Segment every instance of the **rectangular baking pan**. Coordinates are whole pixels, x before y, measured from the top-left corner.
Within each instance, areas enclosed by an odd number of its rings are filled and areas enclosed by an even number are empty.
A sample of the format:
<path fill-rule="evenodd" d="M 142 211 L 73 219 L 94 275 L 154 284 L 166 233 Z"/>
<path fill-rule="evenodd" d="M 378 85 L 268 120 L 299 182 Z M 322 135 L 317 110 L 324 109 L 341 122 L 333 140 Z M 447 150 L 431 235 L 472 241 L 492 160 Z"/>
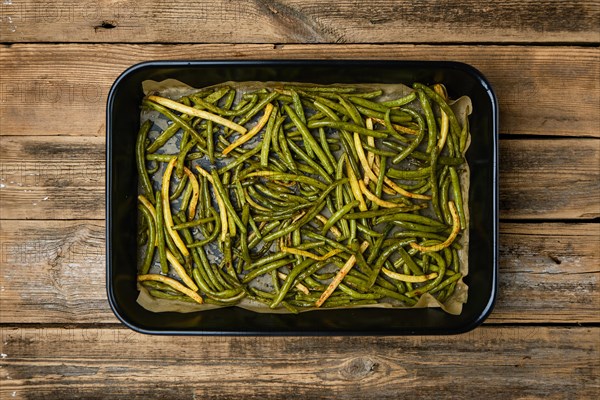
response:
<path fill-rule="evenodd" d="M 292 61 L 160 61 L 138 64 L 126 70 L 113 84 L 108 97 L 106 116 L 107 139 L 106 158 L 106 230 L 107 292 L 110 305 L 117 317 L 134 331 L 150 334 L 187 335 L 203 334 L 226 335 L 321 335 L 340 334 L 377 335 L 454 334 L 469 331 L 482 323 L 492 310 L 497 292 L 498 214 L 498 110 L 496 98 L 487 80 L 474 67 L 454 62 L 389 61 L 329 61 L 299 60 Z M 444 83 L 452 99 L 467 94 L 473 101 L 473 112 L 470 118 L 472 141 L 466 157 L 471 171 L 469 195 L 470 219 L 469 273 L 464 279 L 469 287 L 468 300 L 459 316 L 450 315 L 437 308 L 411 309 L 391 309 L 373 308 L 313 311 L 299 314 L 260 314 L 234 307 L 186 314 L 149 312 L 136 303 L 136 235 L 138 179 L 135 164 L 135 142 L 140 123 L 140 106 L 143 96 L 141 82 L 148 79 L 159 81 L 172 77 L 197 88 L 227 81 L 282 81 L 321 84 L 344 83 Z"/>

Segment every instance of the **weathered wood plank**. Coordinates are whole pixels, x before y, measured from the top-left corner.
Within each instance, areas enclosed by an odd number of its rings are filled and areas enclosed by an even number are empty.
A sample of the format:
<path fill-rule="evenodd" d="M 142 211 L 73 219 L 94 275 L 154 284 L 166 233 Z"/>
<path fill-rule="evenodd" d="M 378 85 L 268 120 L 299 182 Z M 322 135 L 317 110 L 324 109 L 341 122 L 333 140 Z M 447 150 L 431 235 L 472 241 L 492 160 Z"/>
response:
<path fill-rule="evenodd" d="M 0 136 L 0 144 L 3 150 L 0 154 L 0 209 L 0 218 L 9 219 L 104 219 L 104 137 L 88 137 Z M 500 147 L 500 203 L 501 217 L 515 219 L 523 218 L 590 219 L 600 216 L 600 171 L 597 166 L 600 159 L 600 139 L 584 139 L 534 140 L 524 139 L 502 140 Z"/>
<path fill-rule="evenodd" d="M 85 219 L 104 218 L 105 194 L 104 186 L 105 178 L 105 141 L 103 137 L 49 137 L 39 140 L 44 137 L 0 137 L 0 146 L 3 150 L 0 156 L 0 218 L 63 219 Z"/>
<path fill-rule="evenodd" d="M 563 139 L 559 140 L 505 140 L 500 143 L 500 218 L 518 217 L 523 218 L 596 218 L 600 216 L 600 140 L 596 139 L 581 140 Z"/>
<path fill-rule="evenodd" d="M 197 338 L 144 336 L 125 329 L 35 328 L 5 328 L 0 329 L 2 358 L 0 362 L 1 397 L 34 399 L 53 398 L 69 399 L 74 398 L 99 399 L 114 398 L 145 399 L 149 398 L 208 399 L 240 398 L 265 399 L 363 399 L 432 398 L 476 398 L 501 399 L 518 397 L 530 399 L 594 398 L 599 389 L 599 327 L 482 327 L 468 334 L 440 337 L 325 337 L 202 337 Z"/>
<path fill-rule="evenodd" d="M 2 298 L 0 305 L 1 323 L 112 323 L 116 322 L 106 300 L 105 281 L 105 234 L 103 221 L 5 221 L 0 221 L 0 291 Z M 579 323 L 600 322 L 600 299 L 597 295 L 600 283 L 600 256 L 597 251 L 600 225 L 595 223 L 574 224 L 527 224 L 503 223 L 501 227 L 500 254 L 500 290 L 496 307 L 488 321 L 500 323 L 530 322 Z"/>
<path fill-rule="evenodd" d="M 536 320 L 547 322 L 582 322 L 576 314 L 587 314 L 587 321 L 600 321 L 600 254 L 598 250 L 600 243 L 600 223 L 579 224 L 547 223 L 541 224 L 501 223 L 500 230 L 499 296 L 497 306 L 492 315 L 492 322 L 518 321 L 529 322 Z M 573 306 L 581 310 L 574 313 L 570 312 Z"/>
<path fill-rule="evenodd" d="M 457 46 L 399 45 L 145 45 L 85 45 L 75 44 L 51 45 L 20 44 L 3 47 L 0 53 L 0 135 L 81 135 L 104 136 L 105 102 L 109 88 L 119 74 L 129 66 L 142 61 L 157 59 L 379 59 L 410 60 L 453 60 L 472 64 L 486 75 L 497 93 L 500 106 L 501 133 L 553 135 L 588 136 L 600 137 L 597 113 L 600 106 L 600 49 L 590 47 Z M 536 3 L 536 8 L 544 9 Z"/>
<path fill-rule="evenodd" d="M 57 323 L 99 322 L 116 322 L 107 302 L 105 288 L 105 234 L 103 221 L 0 221 L 0 291 L 2 299 L 0 303 L 0 314 L 2 323 L 30 322 L 43 321 Z"/>
<path fill-rule="evenodd" d="M 191 42 L 212 43 L 230 42 L 243 43 L 364 43 L 387 42 L 415 43 L 444 42 L 597 42 L 600 12 L 597 3 L 592 1 L 525 0 L 518 2 L 503 0 L 489 4 L 473 0 L 464 1 L 450 0 L 441 3 L 434 1 L 406 2 L 382 0 L 376 2 L 295 0 L 231 2 L 227 0 L 152 2 L 136 0 L 102 0 L 91 3 L 80 3 L 66 0 L 47 3 L 23 0 L 4 3 L 1 10 L 4 17 L 11 17 L 2 27 L 3 41 L 20 42 Z"/>

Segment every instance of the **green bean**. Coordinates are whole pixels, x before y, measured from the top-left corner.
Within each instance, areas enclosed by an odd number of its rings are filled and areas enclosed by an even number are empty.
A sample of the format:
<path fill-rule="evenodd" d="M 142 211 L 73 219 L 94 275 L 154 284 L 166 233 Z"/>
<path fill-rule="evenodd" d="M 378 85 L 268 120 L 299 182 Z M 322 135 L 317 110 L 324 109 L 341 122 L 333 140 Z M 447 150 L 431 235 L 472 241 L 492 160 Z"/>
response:
<path fill-rule="evenodd" d="M 393 234 L 394 238 L 425 238 L 436 239 L 442 242 L 446 239 L 446 237 L 433 232 L 417 231 L 400 231 Z"/>
<path fill-rule="evenodd" d="M 214 142 L 213 125 L 212 121 L 208 120 L 207 122 L 206 135 L 206 139 L 207 153 L 210 163 L 214 163 L 215 159 L 214 154 L 215 147 Z"/>
<path fill-rule="evenodd" d="M 417 136 L 408 146 L 392 159 L 392 164 L 398 164 L 407 157 L 420 145 L 424 138 L 425 134 L 425 128 L 423 120 L 420 116 L 418 116 L 419 130 Z"/>
<path fill-rule="evenodd" d="M 192 276 L 194 280 L 206 295 L 214 300 L 225 301 L 237 301 L 241 298 L 238 297 L 242 291 L 241 289 L 228 289 L 216 291 L 209 288 L 203 278 L 199 269 L 200 268 L 194 268 L 192 272 Z"/>
<path fill-rule="evenodd" d="M 456 249 L 452 249 L 453 258 L 452 259 L 452 271 L 454 272 L 458 272 L 460 268 L 460 263 L 457 250 Z"/>
<path fill-rule="evenodd" d="M 290 89 L 290 91 L 294 108 L 294 110 L 300 119 L 305 125 L 306 123 L 306 119 L 302 103 L 301 102 L 300 97 L 296 91 L 292 89 Z"/>
<path fill-rule="evenodd" d="M 198 143 L 200 149 L 202 149 L 206 144 L 205 140 L 192 128 L 186 120 L 170 111 L 170 110 L 156 103 L 152 102 L 148 100 L 143 100 L 143 105 L 151 108 L 159 112 L 164 115 L 175 123 L 179 124 L 183 129 L 188 131 L 192 137 L 194 137 Z"/>
<path fill-rule="evenodd" d="M 182 147 L 180 152 L 177 158 L 176 169 L 176 176 L 180 179 L 182 179 L 184 175 L 183 171 L 185 158 L 187 154 L 196 144 L 196 140 L 192 138 L 192 140 Z"/>
<path fill-rule="evenodd" d="M 331 227 L 353 208 L 358 206 L 359 202 L 355 200 L 347 204 L 340 208 L 334 213 L 330 217 L 323 227 L 321 234 L 324 235 L 328 232 Z"/>
<path fill-rule="evenodd" d="M 147 246 L 145 254 L 144 259 L 140 272 L 140 274 L 147 274 L 149 270 L 154 257 L 155 250 L 156 234 L 156 223 L 149 210 L 144 206 L 140 204 L 138 208 L 144 217 L 147 222 L 149 235 L 148 236 Z"/>
<path fill-rule="evenodd" d="M 277 232 L 269 234 L 262 239 L 267 242 L 277 239 L 301 227 L 313 219 L 322 209 L 325 205 L 325 197 L 338 185 L 345 183 L 348 180 L 344 179 L 335 182 L 331 184 L 328 188 L 324 190 L 322 194 L 319 198 L 307 213 L 299 220 L 286 228 L 282 229 Z"/>
<path fill-rule="evenodd" d="M 358 156 L 357 151 L 353 144 L 353 139 L 349 132 L 344 129 L 340 130 L 340 135 L 339 139 L 341 145 L 348 157 L 348 159 L 355 174 L 358 176 L 360 175 L 360 170 L 358 166 Z M 333 121 L 340 121 L 340 119 L 327 105 L 322 103 L 316 100 L 313 104 L 316 108 L 322 112 Z M 343 111 L 345 109 L 342 107 Z"/>
<path fill-rule="evenodd" d="M 389 289 L 375 285 L 371 289 L 372 292 L 380 294 L 400 301 L 404 303 L 409 306 L 416 304 L 416 301 L 405 295 Z M 364 287 L 365 281 L 350 275 L 348 275 L 344 278 L 344 282 L 351 285 L 355 285 L 358 287 Z"/>
<path fill-rule="evenodd" d="M 188 296 L 187 295 L 179 294 L 171 294 L 160 290 L 152 289 L 150 291 L 149 289 L 149 294 L 153 297 L 161 299 L 172 300 L 182 301 L 183 302 L 196 303 L 196 301 Z"/>
<path fill-rule="evenodd" d="M 148 133 L 153 124 L 149 119 L 141 127 L 138 134 L 136 142 L 136 162 L 138 174 L 146 198 L 153 202 L 154 200 L 154 192 L 152 186 L 145 164 L 146 159 L 145 156 L 145 144 Z"/>
<path fill-rule="evenodd" d="M 394 123 L 405 124 L 405 125 L 412 121 L 412 117 L 406 113 L 405 109 L 402 109 L 400 114 L 397 110 L 393 110 L 390 116 L 390 120 Z M 376 111 L 369 108 L 358 105 L 356 105 L 357 110 L 364 116 L 379 119 L 385 119 L 385 112 Z"/>
<path fill-rule="evenodd" d="M 424 207 L 420 205 L 407 207 L 399 206 L 395 208 L 387 208 L 383 209 L 352 213 L 347 214 L 343 217 L 346 219 L 350 219 L 371 218 L 394 214 L 394 215 L 400 215 L 393 219 L 404 218 L 413 218 L 407 215 L 417 215 L 413 214 L 407 214 L 406 211 L 415 211 Z"/>
<path fill-rule="evenodd" d="M 431 187 L 431 182 L 427 182 L 426 184 L 419 188 L 414 190 L 413 191 L 414 194 L 422 194 L 427 192 Z"/>
<path fill-rule="evenodd" d="M 442 250 L 444 258 L 444 262 L 445 261 L 447 266 L 450 266 L 452 261 L 452 252 L 451 248 L 447 247 Z"/>
<path fill-rule="evenodd" d="M 186 261 L 178 248 L 170 234 L 168 232 L 166 228 L 166 226 L 164 226 L 165 236 L 165 241 L 167 249 L 172 253 L 179 262 L 182 265 L 186 263 Z"/>
<path fill-rule="evenodd" d="M 436 176 L 438 150 L 435 146 L 431 151 L 431 158 L 430 173 L 431 195 L 431 201 L 432 207 L 436 215 L 439 220 L 443 220 L 443 218 L 440 207 L 439 202 L 439 189 Z"/>
<path fill-rule="evenodd" d="M 464 158 L 460 157 L 454 157 L 438 156 L 438 165 L 460 165 L 465 162 Z M 390 140 L 382 140 L 382 144 L 387 147 L 393 149 L 397 151 L 403 151 L 407 147 L 398 144 Z M 410 156 L 416 159 L 424 161 L 430 161 L 430 155 L 416 150 L 410 153 Z M 383 151 L 376 149 L 374 150 L 379 152 L 381 154 L 386 155 L 392 153 L 395 155 L 398 153 Z M 368 150 L 367 146 L 364 147 Z"/>
<path fill-rule="evenodd" d="M 425 85 L 418 83 L 413 84 L 413 88 L 423 92 L 426 95 L 439 105 L 443 112 L 446 113 L 449 119 L 451 133 L 457 137 L 461 137 L 461 130 L 455 115 L 453 111 L 444 98 L 434 91 Z"/>
<path fill-rule="evenodd" d="M 432 175 L 431 174 L 432 167 L 426 167 L 416 170 L 405 170 L 391 169 L 393 168 L 388 169 L 386 175 L 391 178 L 395 179 L 408 180 L 413 180 Z"/>
<path fill-rule="evenodd" d="M 332 165 L 336 165 L 336 160 L 332 153 L 331 152 L 331 146 L 328 144 L 326 136 L 325 131 L 323 128 L 319 128 L 319 137 L 321 146 L 323 149 L 331 164 Z"/>
<path fill-rule="evenodd" d="M 366 261 L 368 264 L 372 264 L 378 256 L 382 245 L 385 239 L 391 230 L 393 226 L 389 225 L 384 228 L 384 229 L 382 233 L 377 239 L 373 245 L 374 246 L 370 246 L 370 252 L 368 257 Z"/>
<path fill-rule="evenodd" d="M 229 207 L 226 206 L 225 209 L 228 216 L 227 220 L 228 224 L 227 230 L 230 236 L 230 240 L 237 237 L 237 225 L 233 218 L 230 214 Z M 230 191 L 225 187 L 229 188 L 229 180 L 231 176 L 230 171 L 224 173 L 220 183 L 223 189 L 223 196 L 226 196 L 232 206 L 230 196 Z M 220 195 L 217 190 L 217 197 L 222 198 L 221 193 Z M 233 212 L 239 217 L 232 205 Z M 224 204 L 226 202 L 223 200 Z"/>
<path fill-rule="evenodd" d="M 283 128 L 280 127 L 279 131 L 277 133 L 277 140 L 279 151 L 279 157 L 284 163 L 288 169 L 294 172 L 298 172 L 298 169 L 291 152 L 290 152 L 287 139 L 285 134 Z"/>
<path fill-rule="evenodd" d="M 140 283 L 142 284 L 141 285 L 148 289 L 154 289 L 173 294 L 175 294 L 180 293 L 170 286 L 164 283 L 157 281 L 144 281 Z"/>
<path fill-rule="evenodd" d="M 272 198 L 268 198 L 258 191 L 256 187 L 260 185 L 248 186 L 248 192 L 249 196 L 255 200 L 255 202 L 269 209 L 277 212 L 282 211 L 286 214 L 288 214 L 288 208 L 287 210 L 288 202 L 276 200 Z"/>
<path fill-rule="evenodd" d="M 385 172 L 387 168 L 387 157 L 381 155 L 380 161 L 379 174 L 378 172 L 375 190 L 375 197 L 382 198 L 384 182 L 385 182 Z M 377 204 L 373 204 L 372 210 L 379 210 L 379 205 Z"/>
<path fill-rule="evenodd" d="M 251 261 L 249 253 L 248 244 L 248 238 L 247 233 L 242 233 L 240 240 L 240 245 L 242 253 L 242 258 L 246 263 L 247 265 L 251 264 Z M 250 214 L 250 209 L 248 204 L 244 204 L 242 211 L 242 223 L 246 226 L 248 225 Z"/>
<path fill-rule="evenodd" d="M 310 158 L 308 154 L 303 152 L 301 148 L 292 141 L 288 139 L 287 141 L 290 149 L 296 154 L 297 154 L 300 159 L 304 161 L 310 166 L 317 171 L 320 176 L 328 183 L 332 183 L 332 180 L 329 174 L 316 162 L 311 158 Z"/>
<path fill-rule="evenodd" d="M 261 166 L 266 167 L 268 166 L 270 147 L 274 130 L 275 124 L 278 118 L 278 108 L 276 105 L 269 117 L 266 129 L 263 138 L 261 149 L 261 157 L 260 155 L 261 162 Z"/>
<path fill-rule="evenodd" d="M 273 221 L 268 224 L 265 227 L 260 233 L 261 236 L 257 236 L 251 240 L 250 240 L 249 244 L 248 244 L 250 248 L 254 248 L 258 243 L 264 240 L 264 235 L 266 235 L 272 231 L 280 225 L 281 225 L 281 221 Z"/>
<path fill-rule="evenodd" d="M 255 104 L 257 99 L 253 103 L 251 102 L 244 106 L 243 108 L 235 110 L 228 110 L 214 105 L 213 102 L 207 101 L 195 95 L 192 95 L 191 98 L 195 104 L 196 108 L 205 109 L 215 114 L 228 117 L 239 116 L 244 114 L 250 111 Z"/>
<path fill-rule="evenodd" d="M 381 112 L 381 113 L 385 113 L 390 110 L 390 107 L 380 103 L 374 102 L 369 100 L 354 96 L 348 96 L 349 100 L 356 104 L 369 109 Z"/>
<path fill-rule="evenodd" d="M 271 255 L 267 257 L 262 258 L 259 260 L 254 262 L 245 269 L 248 270 L 252 270 L 254 269 L 270 263 L 276 261 L 280 260 L 284 258 L 289 258 L 289 254 L 287 253 L 277 253 Z M 290 262 L 292 261 L 287 261 Z"/>
<path fill-rule="evenodd" d="M 286 278 L 278 293 L 274 299 L 270 306 L 271 309 L 276 308 L 283 299 L 291 287 L 295 282 L 297 277 L 300 273 L 311 265 L 315 263 L 315 260 L 310 259 L 306 259 L 299 264 L 295 265 L 290 272 Z"/>
<path fill-rule="evenodd" d="M 451 276 L 445 280 L 440 283 L 440 284 L 429 291 L 429 293 L 433 294 L 438 292 L 448 286 L 456 282 L 461 278 L 462 278 L 462 273 L 458 273 Z"/>
<path fill-rule="evenodd" d="M 266 105 L 276 99 L 280 94 L 276 92 L 272 92 L 262 99 L 249 111 L 237 122 L 240 125 L 242 125 L 249 121 L 258 113 L 264 109 Z"/>
<path fill-rule="evenodd" d="M 353 87 L 329 86 L 317 86 L 295 85 L 285 85 L 284 88 L 287 89 L 291 89 L 299 91 L 309 92 L 328 93 L 351 93 L 357 90 Z"/>
<path fill-rule="evenodd" d="M 226 97 L 225 98 L 222 109 L 226 110 L 230 110 L 236 97 L 236 90 L 234 89 L 230 89 L 224 97 Z"/>
<path fill-rule="evenodd" d="M 396 152 L 383 150 L 369 145 L 364 143 L 363 144 L 364 149 L 374 154 L 381 156 L 389 157 L 393 157 L 397 155 L 398 153 Z"/>
<path fill-rule="evenodd" d="M 437 127 L 435 117 L 429 101 L 426 95 L 422 90 L 418 90 L 418 95 L 420 103 L 426 118 L 428 131 L 428 141 L 427 146 L 426 153 L 431 153 L 431 152 L 437 144 Z"/>
<path fill-rule="evenodd" d="M 187 246 L 188 248 L 199 247 L 205 246 L 206 244 L 210 243 L 215 240 L 218 235 L 221 228 L 221 222 L 216 211 L 215 212 L 214 208 L 210 208 L 209 211 L 213 214 L 213 218 L 215 222 L 215 227 L 212 233 L 211 233 L 209 237 L 208 237 L 203 240 L 192 243 Z"/>
<path fill-rule="evenodd" d="M 324 127 L 329 127 L 337 129 L 350 131 L 359 133 L 360 134 L 377 138 L 387 138 L 388 134 L 383 131 L 377 130 L 368 129 L 352 123 L 340 121 L 314 121 L 308 123 L 307 126 L 310 129 Z"/>
<path fill-rule="evenodd" d="M 448 194 L 450 183 L 450 179 L 448 176 L 442 183 L 440 189 L 440 205 L 442 210 L 442 214 L 445 222 L 449 225 L 452 223 L 452 219 L 449 208 L 448 203 Z"/>
<path fill-rule="evenodd" d="M 443 227 L 419 224 L 411 222 L 405 221 L 392 220 L 390 218 L 382 217 L 381 219 L 391 220 L 385 222 L 391 222 L 395 225 L 401 227 L 406 230 L 409 230 L 423 232 L 432 232 L 436 233 L 448 231 L 448 227 Z M 389 216 L 392 217 L 394 216 Z"/>
<path fill-rule="evenodd" d="M 398 251 L 404 263 L 414 275 L 423 275 L 423 272 L 419 267 L 414 261 L 408 252 L 401 247 Z"/>
<path fill-rule="evenodd" d="M 247 178 L 252 176 L 261 177 L 265 179 L 287 181 L 292 181 L 306 184 L 323 190 L 327 189 L 327 185 L 313 178 L 306 176 L 294 174 L 286 173 L 280 173 L 269 171 L 263 171 L 261 172 L 251 173 L 245 176 Z"/>
<path fill-rule="evenodd" d="M 411 92 L 411 93 L 403 97 L 393 100 L 381 102 L 380 104 L 384 106 L 392 108 L 393 107 L 399 107 L 408 104 L 416 99 L 417 95 L 416 92 Z"/>
<path fill-rule="evenodd" d="M 348 102 L 341 96 L 337 96 L 339 103 L 346 109 L 352 120 L 356 125 L 363 127 L 365 126 L 363 119 L 360 114 L 356 108 L 353 104 Z M 359 98 L 355 98 L 355 100 L 366 101 L 371 102 L 365 99 Z M 350 97 L 351 101 L 354 98 Z"/>
<path fill-rule="evenodd" d="M 296 114 L 289 106 L 285 105 L 284 109 L 290 118 L 302 135 L 305 142 L 306 148 L 310 147 L 321 161 L 325 170 L 326 170 L 328 174 L 333 174 L 334 170 L 328 159 L 324 152 L 314 138 L 305 125 Z"/>
<path fill-rule="evenodd" d="M 217 88 L 210 94 L 208 95 L 203 99 L 207 102 L 212 104 L 216 103 L 224 96 L 229 92 L 230 88 L 227 86 L 223 86 L 225 87 Z"/>
<path fill-rule="evenodd" d="M 311 202 L 308 199 L 294 194 L 278 192 L 265 185 L 257 184 L 253 186 L 258 190 L 267 195 L 275 199 L 280 199 L 287 203 L 286 204 L 292 203 L 301 204 L 306 204 Z"/>
<path fill-rule="evenodd" d="M 219 197 L 220 196 L 222 200 L 229 217 L 230 217 L 244 235 L 247 231 L 246 226 L 242 222 L 240 218 L 234 208 L 217 172 L 214 169 L 210 172 L 213 179 L 213 186 L 216 190 Z"/>
<path fill-rule="evenodd" d="M 371 288 L 374 284 L 386 260 L 396 251 L 403 251 L 402 247 L 402 242 L 399 242 L 391 246 L 386 249 L 379 255 L 371 273 L 369 276 L 367 283 L 366 281 L 367 288 Z"/>
<path fill-rule="evenodd" d="M 377 238 L 382 236 L 382 234 L 369 228 L 366 224 L 356 223 L 356 228 L 357 230 L 365 235 L 367 239 L 373 238 Z"/>
<path fill-rule="evenodd" d="M 199 225 L 215 221 L 215 217 L 210 217 L 206 218 L 203 218 L 195 220 L 189 222 L 179 223 L 178 224 L 173 226 L 172 229 L 177 230 L 185 229 L 198 226 Z"/>
<path fill-rule="evenodd" d="M 469 121 L 467 117 L 469 112 L 467 111 L 465 115 L 465 119 L 464 124 L 462 128 L 459 140 L 459 149 L 462 154 L 466 149 L 469 131 Z"/>
<path fill-rule="evenodd" d="M 165 239 L 164 220 L 162 208 L 161 192 L 157 190 L 156 195 L 156 231 L 157 243 L 159 258 L 161 269 L 163 274 L 167 274 L 169 270 L 166 254 Z"/>
<path fill-rule="evenodd" d="M 409 142 L 409 140 L 408 139 L 397 132 L 392 123 L 391 116 L 391 109 L 388 109 L 385 113 L 384 118 L 384 122 L 386 129 L 387 132 L 394 137 L 399 140 L 405 143 Z"/>
<path fill-rule="evenodd" d="M 161 147 L 172 137 L 178 132 L 181 127 L 178 123 L 174 122 L 166 128 L 155 140 L 151 145 L 146 148 L 147 153 L 153 153 L 157 151 Z M 187 117 L 187 118 L 181 117 L 186 121 L 192 118 Z"/>
<path fill-rule="evenodd" d="M 409 297 L 419 296 L 431 290 L 440 284 L 444 277 L 446 268 L 446 265 L 444 261 L 437 253 L 431 252 L 429 255 L 435 259 L 439 266 L 439 270 L 438 275 L 435 279 L 428 283 L 424 285 L 410 291 L 406 293 L 406 296 Z"/>
<path fill-rule="evenodd" d="M 338 286 L 341 291 L 356 299 L 365 299 L 376 300 L 384 297 L 386 296 L 380 293 L 361 293 L 357 291 L 354 290 L 348 286 L 342 283 L 341 282 Z"/>
<path fill-rule="evenodd" d="M 175 200 L 181 196 L 185 189 L 188 185 L 187 184 L 188 179 L 187 175 L 183 175 L 182 177 L 177 184 L 176 188 L 170 196 L 169 198 L 171 202 L 172 201 Z"/>
<path fill-rule="evenodd" d="M 237 157 L 234 161 L 230 162 L 226 165 L 219 169 L 217 173 L 222 174 L 233 169 L 242 164 L 249 159 L 260 152 L 263 144 L 263 142 L 259 142 L 253 149 L 248 151 L 239 157 Z"/>
<path fill-rule="evenodd" d="M 461 229 L 466 229 L 466 220 L 461 191 L 460 186 L 459 178 L 455 168 L 451 167 L 449 168 L 452 187 L 452 192 L 457 211 L 459 215 L 461 225 Z"/>
<path fill-rule="evenodd" d="M 277 260 L 263 265 L 252 270 L 246 275 L 242 279 L 242 283 L 247 283 L 251 281 L 257 277 L 268 273 L 272 270 L 280 268 L 288 265 L 293 262 L 293 261 L 286 257 L 287 258 Z"/>
<path fill-rule="evenodd" d="M 347 300 L 343 301 L 335 302 L 331 300 L 325 301 L 320 307 L 327 308 L 339 308 L 344 307 L 344 308 L 348 307 L 349 308 L 353 307 L 369 305 L 378 303 L 377 301 L 370 299 L 360 299 L 356 300 Z"/>
<path fill-rule="evenodd" d="M 157 172 L 160 168 L 160 163 L 156 162 L 155 162 L 151 164 L 155 166 L 151 168 L 147 168 L 147 172 L 150 176 L 151 175 Z M 146 156 L 146 160 L 148 160 L 148 156 Z M 154 201 L 154 198 L 151 200 Z"/>

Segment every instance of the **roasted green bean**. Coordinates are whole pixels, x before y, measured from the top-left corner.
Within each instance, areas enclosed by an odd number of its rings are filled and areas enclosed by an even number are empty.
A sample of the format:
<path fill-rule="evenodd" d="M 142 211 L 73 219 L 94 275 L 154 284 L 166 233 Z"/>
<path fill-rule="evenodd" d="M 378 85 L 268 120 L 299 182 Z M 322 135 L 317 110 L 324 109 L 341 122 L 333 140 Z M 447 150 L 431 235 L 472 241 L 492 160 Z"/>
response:
<path fill-rule="evenodd" d="M 274 85 L 243 93 L 232 85 L 222 85 L 197 91 L 176 101 L 153 94 L 142 100 L 142 107 L 159 111 L 141 125 L 136 141 L 135 153 L 139 182 L 141 222 L 139 238 L 147 244 L 139 266 L 141 285 L 162 302 L 173 300 L 229 306 L 250 300 L 293 313 L 313 308 L 366 306 L 383 302 L 402 307 L 413 307 L 423 293 L 431 293 L 440 301 L 458 301 L 452 295 L 461 282 L 465 263 L 461 232 L 467 228 L 465 151 L 469 141 L 468 122 L 458 123 L 467 112 L 449 100 L 439 84 L 432 88 L 418 83 L 402 96 L 390 97 L 386 89 L 366 90 L 358 86 Z M 177 177 L 173 189 L 161 186 L 164 166 Z M 160 132 L 148 134 L 153 126 L 167 127 Z M 175 271 L 181 282 L 163 276 Z"/>

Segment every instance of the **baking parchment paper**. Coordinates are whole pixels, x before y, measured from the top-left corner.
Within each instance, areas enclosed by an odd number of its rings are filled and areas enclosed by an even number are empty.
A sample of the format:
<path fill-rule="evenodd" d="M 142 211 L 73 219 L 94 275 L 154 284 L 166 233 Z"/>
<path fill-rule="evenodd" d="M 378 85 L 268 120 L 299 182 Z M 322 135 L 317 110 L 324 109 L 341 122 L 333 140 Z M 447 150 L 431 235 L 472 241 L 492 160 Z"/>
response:
<path fill-rule="evenodd" d="M 434 297 L 428 293 L 424 294 L 414 306 L 407 307 L 396 301 L 388 299 L 381 303 L 351 308 L 416 308 L 439 307 L 449 314 L 456 315 L 460 314 L 468 295 L 468 287 L 461 277 L 457 283 L 453 294 L 442 304 Z M 221 308 L 215 305 L 156 298 L 152 296 L 144 286 L 137 284 L 139 292 L 137 302 L 144 308 L 152 312 L 175 312 L 186 313 Z M 169 79 L 159 82 L 147 80 L 141 84 L 145 95 L 154 94 L 175 100 L 201 90 L 174 79 Z M 380 89 L 384 92 L 377 101 L 385 101 L 404 96 L 414 90 L 402 84 L 385 84 L 369 83 L 367 84 L 334 84 L 330 86 L 341 87 L 345 86 L 354 87 L 367 91 Z M 236 89 L 237 93 L 234 105 L 238 102 L 243 94 L 264 88 L 281 88 L 285 85 L 294 86 L 306 86 L 310 84 L 289 82 L 229 82 L 220 83 L 214 87 L 228 86 Z M 472 103 L 469 97 L 464 96 L 449 102 L 462 128 L 472 111 Z M 245 298 L 234 306 L 261 313 L 290 313 L 285 308 L 271 309 L 266 304 Z M 161 131 L 155 129 L 148 134 L 152 140 L 168 126 L 168 120 L 157 112 L 143 109 L 141 113 L 141 123 L 150 118 Z M 460 261 L 460 271 L 464 277 L 468 272 L 469 231 L 468 227 L 463 231 L 458 242 L 462 247 L 458 252 Z M 458 171 L 461 182 L 463 204 L 468 205 L 470 174 L 468 165 L 464 163 Z M 177 154 L 181 135 L 179 132 L 156 153 Z M 205 247 L 210 262 L 220 262 L 221 256 L 216 245 Z M 269 278 L 257 283 L 256 287 L 266 290 L 273 290 Z M 156 257 L 149 273 L 160 273 L 160 268 Z M 199 159 L 194 162 L 206 168 L 210 165 L 207 159 Z M 408 105 L 415 110 L 422 110 L 417 99 Z M 144 248 L 140 247 L 138 254 L 138 267 L 141 263 Z M 324 309 L 322 308 L 297 308 L 301 312 Z M 245 146 L 249 148 L 259 139 L 257 134 L 257 139 L 248 142 Z M 469 219 L 469 209 L 465 206 L 465 215 L 468 223 Z M 156 190 L 160 183 L 157 178 L 153 183 Z M 471 141 L 470 132 L 465 151 L 466 152 Z M 163 167 L 155 176 L 162 176 Z M 174 273 L 169 273 L 171 277 L 178 279 Z M 256 123 L 257 116 L 250 124 Z"/>

